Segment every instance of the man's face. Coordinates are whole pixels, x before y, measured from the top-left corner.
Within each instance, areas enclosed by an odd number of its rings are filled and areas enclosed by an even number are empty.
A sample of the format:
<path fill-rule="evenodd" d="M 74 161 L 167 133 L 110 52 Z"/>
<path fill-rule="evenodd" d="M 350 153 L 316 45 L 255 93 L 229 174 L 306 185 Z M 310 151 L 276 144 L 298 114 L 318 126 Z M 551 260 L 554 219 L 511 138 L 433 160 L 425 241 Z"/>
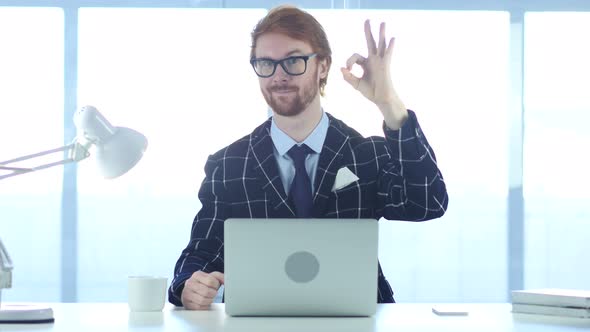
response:
<path fill-rule="evenodd" d="M 306 109 L 319 94 L 319 82 L 321 75 L 326 75 L 325 70 L 323 65 L 319 66 L 316 56 L 307 60 L 307 68 L 304 74 L 295 76 L 289 74 L 279 65 L 277 65 L 275 72 L 272 76 L 265 78 L 259 77 L 261 91 L 266 101 L 275 113 L 284 116 L 294 116 L 299 114 Z M 285 35 L 276 33 L 267 33 L 258 37 L 255 53 L 255 57 L 259 59 L 263 58 L 275 60 L 279 60 L 293 56 L 306 56 L 313 53 L 311 46 L 305 42 L 291 38 Z"/>

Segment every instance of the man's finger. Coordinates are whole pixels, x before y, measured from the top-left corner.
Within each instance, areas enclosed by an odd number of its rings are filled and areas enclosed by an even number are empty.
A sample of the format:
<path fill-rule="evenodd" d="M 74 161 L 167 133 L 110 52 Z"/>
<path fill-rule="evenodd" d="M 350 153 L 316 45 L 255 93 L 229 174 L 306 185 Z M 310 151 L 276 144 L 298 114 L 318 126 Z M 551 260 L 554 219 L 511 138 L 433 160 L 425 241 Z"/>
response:
<path fill-rule="evenodd" d="M 392 37 L 389 42 L 389 44 L 385 53 L 385 57 L 388 59 L 392 59 L 391 58 L 393 51 L 395 39 L 396 38 Z"/>
<path fill-rule="evenodd" d="M 184 289 L 187 290 L 191 291 L 200 284 L 198 280 L 198 278 L 194 273 L 190 278 L 185 281 Z"/>
<path fill-rule="evenodd" d="M 356 53 L 347 59 L 346 63 L 346 67 L 349 71 L 351 70 L 353 65 L 356 64 L 358 64 L 362 66 L 365 64 L 366 60 L 367 59 L 357 53 Z"/>
<path fill-rule="evenodd" d="M 194 302 L 195 304 L 203 307 L 204 306 L 209 306 L 213 301 L 213 299 L 200 296 L 197 296 L 192 299 L 193 304 Z"/>
<path fill-rule="evenodd" d="M 370 21 L 367 19 L 365 22 L 364 27 L 367 44 L 368 49 L 368 53 L 369 55 L 377 53 L 376 52 L 376 46 L 374 38 L 372 34 L 370 25 Z"/>
<path fill-rule="evenodd" d="M 218 289 L 220 286 L 220 282 L 214 277 L 209 274 L 204 274 L 206 275 L 202 275 L 198 280 L 200 283 L 206 286 L 211 288 Z"/>
<path fill-rule="evenodd" d="M 204 276 L 205 276 L 208 274 L 200 270 L 195 272 L 191 275 L 191 276 L 189 280 L 198 280 Z"/>
<path fill-rule="evenodd" d="M 191 310 L 205 310 L 209 309 L 211 303 L 206 304 L 202 304 L 197 301 L 189 299 L 184 304 L 184 306 L 185 308 Z"/>
<path fill-rule="evenodd" d="M 183 302 L 187 302 L 203 306 L 204 305 L 208 305 L 212 303 L 214 299 L 214 297 L 209 297 L 203 296 L 200 292 L 204 291 L 202 290 L 196 289 L 192 289 L 186 294 L 185 294 Z"/>
<path fill-rule="evenodd" d="M 217 291 L 212 288 L 206 286 L 202 284 L 201 284 L 194 289 L 194 293 L 195 293 L 205 298 L 212 299 L 217 295 Z"/>
<path fill-rule="evenodd" d="M 360 78 L 357 77 L 352 74 L 349 69 L 345 68 L 341 68 L 341 71 L 343 75 L 344 80 L 347 82 L 357 90 L 360 83 Z"/>
<path fill-rule="evenodd" d="M 186 309 L 192 310 L 203 309 L 207 307 L 211 302 L 212 304 L 213 299 L 207 299 L 198 294 L 195 289 L 187 289 L 185 288 L 182 294 L 181 301 L 183 305 Z"/>
<path fill-rule="evenodd" d="M 216 279 L 220 284 L 224 284 L 224 274 L 220 272 L 216 271 L 214 273 L 213 271 L 210 275 Z"/>
<path fill-rule="evenodd" d="M 189 307 L 187 307 L 187 309 L 192 310 L 207 310 L 211 307 L 209 306 L 201 306 L 197 304 L 193 304 Z"/>
<path fill-rule="evenodd" d="M 380 24 L 379 35 L 379 44 L 377 52 L 379 52 L 377 54 L 382 57 L 384 56 L 386 50 L 385 37 L 385 22 L 383 22 Z"/>

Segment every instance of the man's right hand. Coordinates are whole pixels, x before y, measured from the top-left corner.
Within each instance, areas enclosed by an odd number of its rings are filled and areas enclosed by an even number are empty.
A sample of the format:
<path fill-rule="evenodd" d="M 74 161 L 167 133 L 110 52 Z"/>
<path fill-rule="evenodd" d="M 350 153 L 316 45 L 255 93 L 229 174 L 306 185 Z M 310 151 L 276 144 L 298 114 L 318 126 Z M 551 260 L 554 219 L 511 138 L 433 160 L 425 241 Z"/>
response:
<path fill-rule="evenodd" d="M 181 300 L 185 308 L 191 310 L 207 310 L 217 294 L 218 289 L 224 282 L 224 273 L 218 272 L 206 273 L 202 271 L 197 271 L 186 281 L 181 296 Z"/>

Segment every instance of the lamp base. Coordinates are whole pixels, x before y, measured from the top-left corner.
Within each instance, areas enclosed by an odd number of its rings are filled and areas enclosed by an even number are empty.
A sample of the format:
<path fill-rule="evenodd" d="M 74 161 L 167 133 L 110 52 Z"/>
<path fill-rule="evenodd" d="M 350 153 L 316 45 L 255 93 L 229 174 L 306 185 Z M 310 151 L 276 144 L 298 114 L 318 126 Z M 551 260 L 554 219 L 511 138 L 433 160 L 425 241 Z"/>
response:
<path fill-rule="evenodd" d="M 0 307 L 0 324 L 26 324 L 49 323 L 54 323 L 53 311 L 51 308 L 37 305 L 27 305 L 13 304 L 9 305 L 3 304 Z"/>

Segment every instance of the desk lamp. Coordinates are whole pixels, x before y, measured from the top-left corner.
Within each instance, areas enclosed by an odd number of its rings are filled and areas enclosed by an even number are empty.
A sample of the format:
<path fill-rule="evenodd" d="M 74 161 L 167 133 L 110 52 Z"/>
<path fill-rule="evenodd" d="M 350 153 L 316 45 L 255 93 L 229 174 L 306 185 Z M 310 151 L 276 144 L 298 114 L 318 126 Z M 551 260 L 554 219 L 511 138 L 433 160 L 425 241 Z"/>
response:
<path fill-rule="evenodd" d="M 112 126 L 94 106 L 84 106 L 75 113 L 74 122 L 77 129 L 76 137 L 71 144 L 58 148 L 0 162 L 0 171 L 6 171 L 8 174 L 0 174 L 0 180 L 18 175 L 24 174 L 59 165 L 80 161 L 89 157 L 91 148 L 93 147 L 98 170 L 104 178 L 111 179 L 122 175 L 135 166 L 142 157 L 147 147 L 147 140 L 145 136 L 138 132 L 129 128 Z M 51 308 L 26 305 L 2 305 L 0 297 L 0 323 L 34 323 L 53 322 L 53 312 Z M 0 296 L 2 288 L 10 288 L 12 283 L 12 261 L 0 238 Z M 15 163 L 63 151 L 67 152 L 67 157 L 62 157 L 62 160 L 28 168 L 10 166 Z"/>

